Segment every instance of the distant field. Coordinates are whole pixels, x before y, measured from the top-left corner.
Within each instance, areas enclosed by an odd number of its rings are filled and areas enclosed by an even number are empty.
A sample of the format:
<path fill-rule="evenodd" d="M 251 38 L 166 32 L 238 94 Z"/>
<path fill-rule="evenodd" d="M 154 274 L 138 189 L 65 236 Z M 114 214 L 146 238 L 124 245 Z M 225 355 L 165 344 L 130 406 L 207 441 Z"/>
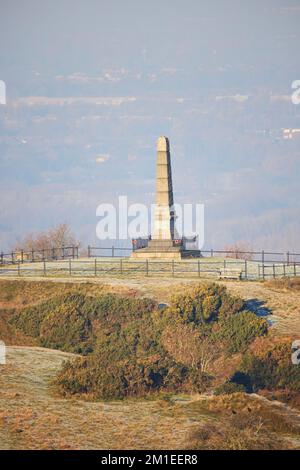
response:
<path fill-rule="evenodd" d="M 300 265 L 288 265 L 267 263 L 262 267 L 261 262 L 255 261 L 247 261 L 231 258 L 209 257 L 201 258 L 197 260 L 193 259 L 176 261 L 147 260 L 134 260 L 129 258 L 107 257 L 101 258 L 86 258 L 67 260 L 52 261 L 7 265 L 0 267 L 0 277 L 7 277 L 63 277 L 70 276 L 79 278 L 96 277 L 109 277 L 113 276 L 122 278 L 131 277 L 158 277 L 207 278 L 218 279 L 223 277 L 232 278 L 238 278 L 252 280 L 265 278 L 269 279 L 287 276 L 300 276 Z"/>

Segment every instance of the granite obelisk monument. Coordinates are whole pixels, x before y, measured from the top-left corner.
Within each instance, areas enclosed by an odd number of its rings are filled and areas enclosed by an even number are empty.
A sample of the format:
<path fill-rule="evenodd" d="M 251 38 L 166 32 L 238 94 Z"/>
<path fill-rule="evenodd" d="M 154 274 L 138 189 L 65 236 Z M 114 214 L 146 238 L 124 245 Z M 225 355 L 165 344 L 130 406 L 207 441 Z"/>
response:
<path fill-rule="evenodd" d="M 156 203 L 154 219 L 154 225 L 153 240 L 173 240 L 174 238 L 175 214 L 173 208 L 173 197 L 172 174 L 169 141 L 166 137 L 160 136 L 157 142 L 157 164 L 156 187 Z"/>
<path fill-rule="evenodd" d="M 157 258 L 180 259 L 184 254 L 183 240 L 177 238 L 175 227 L 175 220 L 176 218 L 173 205 L 174 203 L 173 197 L 172 174 L 169 139 L 166 136 L 160 136 L 157 142 L 157 159 L 156 182 L 156 204 L 154 214 L 154 225 L 152 235 L 147 242 L 147 246 L 136 249 L 132 252 L 132 257 L 137 258 Z"/>

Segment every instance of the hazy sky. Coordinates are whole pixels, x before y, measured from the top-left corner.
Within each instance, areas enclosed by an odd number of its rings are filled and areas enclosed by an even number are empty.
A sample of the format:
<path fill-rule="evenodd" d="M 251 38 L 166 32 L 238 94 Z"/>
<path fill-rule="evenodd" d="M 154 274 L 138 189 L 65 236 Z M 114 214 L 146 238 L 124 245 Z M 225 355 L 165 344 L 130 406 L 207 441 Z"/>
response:
<path fill-rule="evenodd" d="M 300 0 L 159 1 L 29 0 L 0 0 L 0 79 L 5 81 L 7 89 L 7 105 L 0 105 L 0 250 L 9 248 L 26 233 L 45 229 L 59 222 L 69 222 L 84 244 L 95 243 L 96 207 L 100 202 L 115 202 L 118 195 L 127 194 L 130 202 L 153 203 L 155 187 L 155 144 L 159 134 L 170 137 L 173 165 L 175 198 L 176 202 L 200 202 L 205 204 L 205 238 L 207 247 L 220 248 L 237 240 L 248 241 L 253 248 L 300 250 L 299 234 L 300 228 L 300 133 L 284 133 L 283 129 L 300 129 L 300 106 L 291 103 L 292 82 L 300 78 Z"/>

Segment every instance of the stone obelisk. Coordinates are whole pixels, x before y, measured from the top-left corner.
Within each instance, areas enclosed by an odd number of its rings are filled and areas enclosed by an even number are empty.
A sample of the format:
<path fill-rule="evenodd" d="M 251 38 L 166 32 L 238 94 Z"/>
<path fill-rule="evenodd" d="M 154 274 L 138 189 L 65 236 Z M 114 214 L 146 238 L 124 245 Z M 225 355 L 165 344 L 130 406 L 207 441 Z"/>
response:
<path fill-rule="evenodd" d="M 182 245 L 176 236 L 175 229 L 175 217 L 173 196 L 172 175 L 170 151 L 169 141 L 167 137 L 161 136 L 157 140 L 156 181 L 156 201 L 154 215 L 153 230 L 151 236 L 147 242 L 147 246 L 134 250 L 131 256 L 135 258 L 155 258 L 180 259 L 183 250 Z"/>
<path fill-rule="evenodd" d="M 174 229 L 175 215 L 173 207 L 173 197 L 172 174 L 169 141 L 167 137 L 161 136 L 157 142 L 157 163 L 156 186 L 156 204 L 154 216 L 154 227 L 152 237 L 153 240 L 174 240 Z"/>
<path fill-rule="evenodd" d="M 145 239 L 137 239 L 133 240 L 133 251 L 131 255 L 132 258 L 163 259 L 179 260 L 186 257 L 197 257 L 201 256 L 200 250 L 186 250 L 184 242 L 186 237 L 179 239 L 175 229 L 175 220 L 176 218 L 174 209 L 171 162 L 169 141 L 167 137 L 161 135 L 157 142 L 157 153 L 156 196 L 156 201 L 152 236 Z"/>

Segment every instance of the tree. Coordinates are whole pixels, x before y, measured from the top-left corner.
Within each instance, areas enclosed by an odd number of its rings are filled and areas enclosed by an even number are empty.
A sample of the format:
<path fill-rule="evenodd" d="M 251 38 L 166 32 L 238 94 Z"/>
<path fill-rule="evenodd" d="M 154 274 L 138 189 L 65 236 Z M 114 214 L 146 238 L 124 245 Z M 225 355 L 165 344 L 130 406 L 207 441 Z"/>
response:
<path fill-rule="evenodd" d="M 237 259 L 252 260 L 253 256 L 251 252 L 252 251 L 250 245 L 245 242 L 241 241 L 237 241 L 237 242 L 231 245 L 226 245 L 224 248 L 224 252 L 230 252 L 226 254 L 226 257 L 233 258 Z"/>
<path fill-rule="evenodd" d="M 63 246 L 79 246 L 80 243 L 76 240 L 75 236 L 72 234 L 71 229 L 67 224 L 63 223 L 47 231 L 36 233 L 31 233 L 27 235 L 19 242 L 14 246 L 14 251 L 29 251 L 33 250 L 38 251 L 53 249 L 53 248 L 57 249 Z"/>
<path fill-rule="evenodd" d="M 175 359 L 175 361 L 194 368 L 198 368 L 199 373 L 205 374 L 210 372 L 211 365 L 216 358 L 219 352 L 217 346 L 210 341 L 209 337 L 201 336 L 200 332 L 191 325 L 187 324 L 181 324 L 167 327 L 164 331 L 162 337 L 162 343 L 167 352 Z"/>

